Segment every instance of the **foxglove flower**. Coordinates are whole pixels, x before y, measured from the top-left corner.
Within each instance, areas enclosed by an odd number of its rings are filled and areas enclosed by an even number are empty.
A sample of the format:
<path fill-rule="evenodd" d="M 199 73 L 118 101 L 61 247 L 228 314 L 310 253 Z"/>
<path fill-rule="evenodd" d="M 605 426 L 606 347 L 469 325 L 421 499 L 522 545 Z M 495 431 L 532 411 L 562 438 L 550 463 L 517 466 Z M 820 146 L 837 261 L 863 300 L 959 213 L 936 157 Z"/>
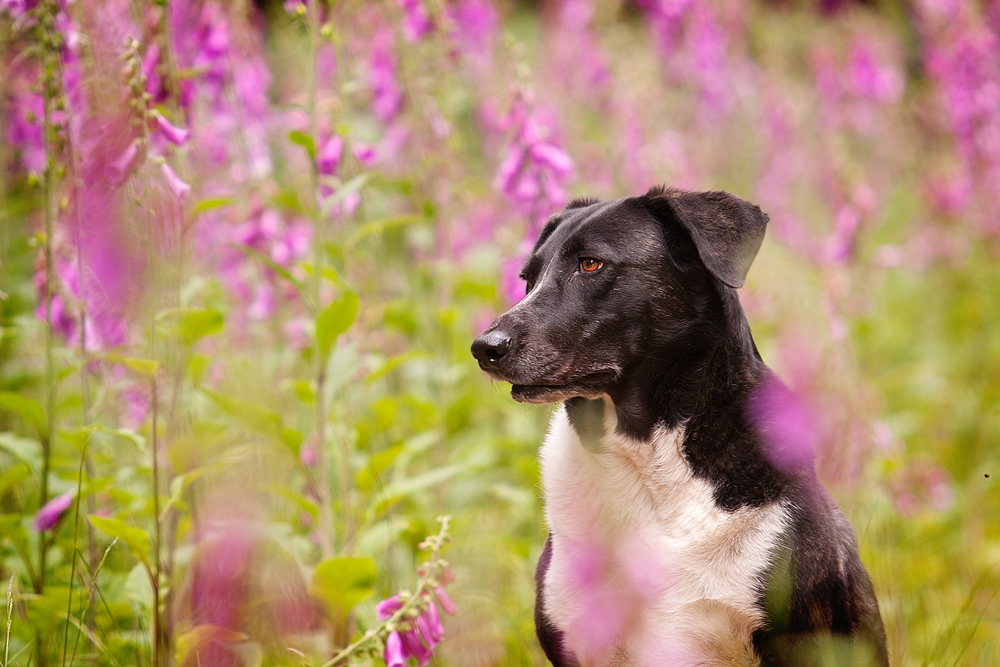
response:
<path fill-rule="evenodd" d="M 437 585 L 434 592 L 436 597 L 442 608 L 447 614 L 452 615 L 457 614 L 457 608 L 446 593 L 443 587 Z"/>
<path fill-rule="evenodd" d="M 391 631 L 387 637 L 384 656 L 386 667 L 404 667 L 406 662 L 406 657 L 403 652 L 403 647 L 400 635 L 398 631 Z"/>
<path fill-rule="evenodd" d="M 372 110 L 376 117 L 388 124 L 398 115 L 402 107 L 403 96 L 396 77 L 396 61 L 393 49 L 393 34 L 391 30 L 383 29 L 375 35 L 369 61 L 369 83 L 372 93 Z"/>
<path fill-rule="evenodd" d="M 182 180 L 170 166 L 167 162 L 161 163 L 161 170 L 166 184 L 173 196 L 182 201 L 190 192 L 191 186 Z"/>
<path fill-rule="evenodd" d="M 343 150 L 343 138 L 337 134 L 332 134 L 322 144 L 317 154 L 317 165 L 320 173 L 324 175 L 332 175 L 337 171 Z"/>
<path fill-rule="evenodd" d="M 515 128 L 515 137 L 497 171 L 494 181 L 494 188 L 506 195 L 522 213 L 528 216 L 535 233 L 543 220 L 554 210 L 564 206 L 567 198 L 564 187 L 572 175 L 574 165 L 570 156 L 551 139 L 549 128 L 542 124 L 535 114 L 526 95 L 519 93 L 516 98 L 510 113 L 503 123 Z"/>
<path fill-rule="evenodd" d="M 161 114 L 156 113 L 156 122 L 161 132 L 166 139 L 177 146 L 183 145 L 187 141 L 189 134 L 188 129 L 178 128 L 175 126 Z"/>
<path fill-rule="evenodd" d="M 129 176 L 138 155 L 138 145 L 133 141 L 124 149 L 114 161 L 105 166 L 105 174 L 112 185 L 118 186 L 124 182 Z"/>
<path fill-rule="evenodd" d="M 33 526 L 37 532 L 44 532 L 50 530 L 57 525 L 64 514 L 72 504 L 74 497 L 74 492 L 68 492 L 51 499 L 36 513 Z"/>
<path fill-rule="evenodd" d="M 404 11 L 405 15 L 403 25 L 403 32 L 408 41 L 413 42 L 419 41 L 422 37 L 433 29 L 433 24 L 429 15 L 421 0 L 398 0 L 398 3 Z"/>

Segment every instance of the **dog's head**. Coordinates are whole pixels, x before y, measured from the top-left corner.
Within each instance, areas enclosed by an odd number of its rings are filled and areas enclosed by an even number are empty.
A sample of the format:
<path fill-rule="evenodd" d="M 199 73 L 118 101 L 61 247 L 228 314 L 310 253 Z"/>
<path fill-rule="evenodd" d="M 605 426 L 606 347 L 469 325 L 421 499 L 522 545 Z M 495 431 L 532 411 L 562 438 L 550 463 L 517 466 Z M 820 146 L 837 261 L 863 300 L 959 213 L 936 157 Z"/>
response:
<path fill-rule="evenodd" d="M 521 402 L 549 403 L 577 396 L 592 398 L 611 392 L 620 383 L 651 365 L 670 363 L 670 358 L 725 331 L 726 323 L 719 320 L 717 305 L 723 292 L 740 287 L 763 239 L 768 217 L 757 207 L 733 195 L 721 192 L 694 193 L 654 188 L 647 195 L 604 202 L 581 200 L 572 202 L 546 224 L 521 275 L 527 286 L 525 298 L 497 319 L 472 345 L 472 352 L 485 372 L 513 384 L 512 397 Z"/>

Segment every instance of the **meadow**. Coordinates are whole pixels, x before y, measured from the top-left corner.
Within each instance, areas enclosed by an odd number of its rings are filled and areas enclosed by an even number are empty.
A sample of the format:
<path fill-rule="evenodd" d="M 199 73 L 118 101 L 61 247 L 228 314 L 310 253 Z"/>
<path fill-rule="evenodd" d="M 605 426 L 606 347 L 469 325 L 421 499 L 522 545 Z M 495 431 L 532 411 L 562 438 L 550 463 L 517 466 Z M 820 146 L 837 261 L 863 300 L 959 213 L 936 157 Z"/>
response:
<path fill-rule="evenodd" d="M 550 408 L 518 404 L 481 372 L 468 350 L 476 335 L 525 293 L 517 273 L 546 218 L 574 197 L 618 198 L 661 183 L 689 190 L 725 189 L 757 203 L 771 216 L 767 237 L 740 295 L 762 356 L 794 392 L 820 477 L 853 522 L 881 604 L 894 667 L 990 667 L 1000 664 L 1000 175 L 1000 3 L 995 0 L 382 0 L 0 0 L 0 666 L 109 665 L 547 665 L 534 635 L 532 574 L 546 536 L 536 457 Z"/>

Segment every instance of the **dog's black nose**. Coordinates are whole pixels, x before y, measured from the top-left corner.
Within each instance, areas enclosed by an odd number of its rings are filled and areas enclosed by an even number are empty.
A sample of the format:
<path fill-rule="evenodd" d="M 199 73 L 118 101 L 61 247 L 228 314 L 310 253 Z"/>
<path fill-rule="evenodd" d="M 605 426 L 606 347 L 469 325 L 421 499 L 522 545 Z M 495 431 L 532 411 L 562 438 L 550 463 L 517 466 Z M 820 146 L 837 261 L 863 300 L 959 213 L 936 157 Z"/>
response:
<path fill-rule="evenodd" d="M 496 363 L 502 359 L 510 349 L 511 343 L 511 338 L 506 332 L 494 329 L 485 333 L 476 339 L 472 345 L 471 351 L 474 357 L 479 361 L 481 365 L 491 365 Z"/>

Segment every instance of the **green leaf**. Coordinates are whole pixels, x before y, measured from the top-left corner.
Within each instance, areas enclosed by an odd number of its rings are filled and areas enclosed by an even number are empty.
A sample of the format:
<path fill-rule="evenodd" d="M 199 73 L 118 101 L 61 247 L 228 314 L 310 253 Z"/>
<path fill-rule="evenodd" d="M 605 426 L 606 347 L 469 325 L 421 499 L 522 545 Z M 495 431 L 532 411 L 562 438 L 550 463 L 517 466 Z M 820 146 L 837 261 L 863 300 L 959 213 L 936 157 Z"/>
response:
<path fill-rule="evenodd" d="M 10 488 L 26 479 L 32 475 L 32 470 L 30 465 L 22 461 L 12 465 L 6 466 L 6 469 L 0 471 L 0 497 Z M 0 525 L 0 536 L 9 534 Z"/>
<path fill-rule="evenodd" d="M 372 456 L 367 466 L 357 474 L 356 479 L 357 485 L 360 490 L 367 492 L 371 490 L 379 476 L 390 467 L 397 457 L 403 450 L 403 445 L 397 445 L 385 450 L 377 453 Z"/>
<path fill-rule="evenodd" d="M 398 482 L 393 483 L 385 487 L 384 492 L 378 506 L 380 511 L 393 502 L 404 497 L 437 485 L 444 482 L 465 470 L 467 466 L 461 465 L 450 465 L 428 471 L 413 477 L 406 478 Z"/>
<path fill-rule="evenodd" d="M 291 131 L 288 136 L 290 141 L 295 144 L 304 147 L 307 151 L 310 157 L 314 158 L 316 153 L 315 143 L 312 137 L 307 134 L 300 131 Z"/>
<path fill-rule="evenodd" d="M 42 449 L 41 445 L 37 440 L 24 438 L 8 432 L 2 432 L 0 435 L 0 449 L 4 450 L 28 464 L 32 469 L 37 471 L 41 468 L 42 456 Z"/>
<path fill-rule="evenodd" d="M 147 378 L 152 379 L 154 378 L 159 365 L 158 361 L 136 358 L 124 357 L 114 354 L 108 354 L 108 361 L 121 364 Z"/>
<path fill-rule="evenodd" d="M 359 306 L 359 300 L 357 294 L 350 292 L 346 292 L 329 304 L 317 318 L 316 323 L 316 336 L 320 357 L 324 362 L 335 339 L 348 330 L 353 323 L 357 315 Z"/>
<path fill-rule="evenodd" d="M 5 410 L 18 415 L 31 425 L 41 437 L 45 437 L 47 430 L 47 424 L 44 411 L 38 402 L 30 398 L 11 392 L 2 391 L 0 395 L 0 410 Z"/>
<path fill-rule="evenodd" d="M 372 558 L 344 557 L 335 557 L 322 561 L 316 568 L 309 589 L 310 595 L 322 601 L 331 620 L 340 619 L 347 615 L 351 608 L 373 592 L 376 575 L 376 567 Z"/>
<path fill-rule="evenodd" d="M 215 625 L 199 625 L 180 635 L 176 638 L 175 653 L 176 664 L 182 667 L 199 650 L 214 642 L 238 642 L 248 640 L 248 635 Z"/>
<path fill-rule="evenodd" d="M 306 405 L 314 405 L 316 398 L 315 391 L 311 382 L 303 379 L 300 379 L 295 381 L 292 387 L 293 391 L 298 399 Z"/>
<path fill-rule="evenodd" d="M 138 451 L 146 452 L 146 441 L 143 436 L 130 429 L 113 429 L 102 425 L 96 427 L 96 430 L 121 438 L 130 442 L 135 446 Z"/>
<path fill-rule="evenodd" d="M 165 320 L 169 322 L 168 326 L 169 334 L 178 337 L 187 345 L 191 345 L 203 337 L 217 333 L 222 330 L 224 323 L 224 317 L 221 312 L 210 308 L 180 308 L 161 311 L 157 316 L 157 321 Z"/>
<path fill-rule="evenodd" d="M 283 443 L 297 456 L 302 440 L 301 434 L 289 427 L 285 426 L 281 417 L 278 413 L 263 406 L 238 399 L 200 386 L 200 391 L 204 394 L 223 411 L 239 420 L 252 430 L 275 439 Z"/>
<path fill-rule="evenodd" d="M 85 451 L 93 433 L 99 427 L 91 426 L 86 426 L 72 429 L 63 429 L 58 432 L 59 438 L 70 444 L 79 451 Z"/>
<path fill-rule="evenodd" d="M 151 541 L 148 533 L 141 528 L 130 526 L 118 519 L 89 515 L 89 520 L 93 526 L 110 537 L 118 537 L 125 541 L 131 550 L 148 567 Z"/>
<path fill-rule="evenodd" d="M 231 198 L 221 197 L 223 198 L 215 198 L 205 199 L 197 203 L 192 209 L 192 214 L 194 215 L 211 210 L 232 204 L 235 201 Z"/>

